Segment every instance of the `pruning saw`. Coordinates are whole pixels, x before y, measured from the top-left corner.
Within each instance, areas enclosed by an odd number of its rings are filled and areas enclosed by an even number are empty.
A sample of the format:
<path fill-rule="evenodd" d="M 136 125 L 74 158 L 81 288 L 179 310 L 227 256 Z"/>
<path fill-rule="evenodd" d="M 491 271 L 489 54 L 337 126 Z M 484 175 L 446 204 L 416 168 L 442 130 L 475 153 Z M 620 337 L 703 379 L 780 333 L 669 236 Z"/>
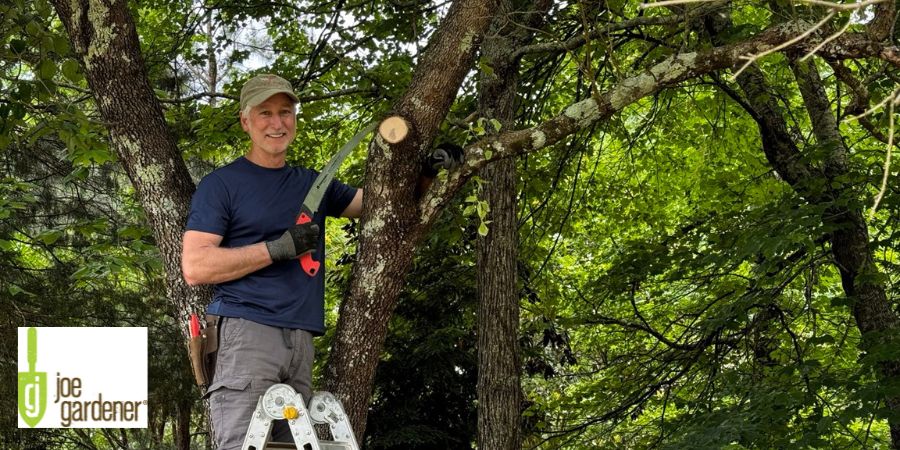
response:
<path fill-rule="evenodd" d="M 338 152 L 334 154 L 318 175 L 303 202 L 295 223 L 302 224 L 312 221 L 319 208 L 324 195 L 336 172 L 346 157 L 361 142 L 363 138 L 377 126 L 378 122 L 373 122 L 354 135 Z M 311 251 L 300 256 L 300 264 L 304 272 L 311 277 L 318 273 L 321 263 L 313 259 Z"/>

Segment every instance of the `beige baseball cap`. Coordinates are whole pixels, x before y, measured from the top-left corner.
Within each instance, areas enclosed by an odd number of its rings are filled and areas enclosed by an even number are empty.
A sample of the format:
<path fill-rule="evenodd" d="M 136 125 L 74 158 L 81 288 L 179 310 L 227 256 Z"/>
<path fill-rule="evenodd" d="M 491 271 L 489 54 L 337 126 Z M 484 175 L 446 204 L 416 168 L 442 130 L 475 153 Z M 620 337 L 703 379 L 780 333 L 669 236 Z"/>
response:
<path fill-rule="evenodd" d="M 288 95 L 295 103 L 299 103 L 299 99 L 294 92 L 290 83 L 283 78 L 273 74 L 262 74 L 256 76 L 245 82 L 242 88 L 240 98 L 240 110 L 243 111 L 248 107 L 253 107 L 263 102 L 272 96 L 281 93 Z"/>

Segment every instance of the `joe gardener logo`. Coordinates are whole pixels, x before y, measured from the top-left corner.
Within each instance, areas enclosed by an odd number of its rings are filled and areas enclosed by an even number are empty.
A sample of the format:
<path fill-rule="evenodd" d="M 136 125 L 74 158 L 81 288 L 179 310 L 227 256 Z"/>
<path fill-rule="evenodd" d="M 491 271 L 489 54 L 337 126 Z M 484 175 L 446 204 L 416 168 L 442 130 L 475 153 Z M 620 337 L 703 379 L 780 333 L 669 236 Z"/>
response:
<path fill-rule="evenodd" d="M 18 372 L 18 406 L 21 417 L 28 426 L 33 427 L 40 421 L 44 414 L 46 407 L 46 372 L 35 372 L 37 353 L 37 330 L 33 327 L 27 329 L 27 350 L 28 372 Z"/>
<path fill-rule="evenodd" d="M 38 328 L 18 328 L 19 357 L 18 394 L 19 428 L 143 428 L 147 426 L 147 328 Z"/>

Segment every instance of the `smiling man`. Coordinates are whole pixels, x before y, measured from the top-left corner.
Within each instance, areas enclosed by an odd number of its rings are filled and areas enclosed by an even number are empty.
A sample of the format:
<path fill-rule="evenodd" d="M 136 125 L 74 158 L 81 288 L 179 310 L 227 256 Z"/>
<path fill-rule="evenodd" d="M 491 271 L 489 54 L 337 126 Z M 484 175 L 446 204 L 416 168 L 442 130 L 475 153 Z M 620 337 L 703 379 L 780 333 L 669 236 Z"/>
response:
<path fill-rule="evenodd" d="M 324 333 L 324 267 L 312 277 L 303 272 L 297 257 L 315 251 L 318 259 L 323 262 L 325 251 L 323 234 L 325 216 L 359 217 L 362 206 L 362 191 L 333 180 L 323 197 L 320 213 L 310 223 L 295 225 L 302 202 L 317 176 L 314 170 L 286 165 L 286 152 L 296 133 L 296 106 L 299 100 L 288 81 L 275 75 L 266 74 L 251 78 L 242 88 L 240 100 L 240 123 L 250 140 L 250 152 L 201 179 L 193 198 L 183 241 L 182 269 L 185 280 L 191 285 L 214 284 L 214 297 L 207 310 L 208 315 L 217 316 L 219 342 L 214 374 L 206 394 L 210 399 L 216 447 L 221 450 L 240 448 L 258 399 L 273 383 L 287 383 L 308 401 L 312 393 L 313 337 Z M 292 441 L 285 423 L 276 423 L 273 434 L 276 441 Z"/>

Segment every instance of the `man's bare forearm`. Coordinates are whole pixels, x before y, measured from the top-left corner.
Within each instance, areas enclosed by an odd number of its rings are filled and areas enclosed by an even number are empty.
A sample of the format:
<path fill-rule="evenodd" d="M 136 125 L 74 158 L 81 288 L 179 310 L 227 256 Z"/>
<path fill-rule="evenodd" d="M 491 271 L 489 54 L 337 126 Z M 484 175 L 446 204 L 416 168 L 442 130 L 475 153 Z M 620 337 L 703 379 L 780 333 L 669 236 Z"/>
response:
<path fill-rule="evenodd" d="M 186 282 L 192 285 L 221 283 L 237 279 L 271 264 L 272 260 L 265 244 L 261 242 L 247 246 L 235 248 L 225 248 L 217 246 L 204 246 L 193 249 L 185 249 L 183 260 L 183 270 Z"/>

